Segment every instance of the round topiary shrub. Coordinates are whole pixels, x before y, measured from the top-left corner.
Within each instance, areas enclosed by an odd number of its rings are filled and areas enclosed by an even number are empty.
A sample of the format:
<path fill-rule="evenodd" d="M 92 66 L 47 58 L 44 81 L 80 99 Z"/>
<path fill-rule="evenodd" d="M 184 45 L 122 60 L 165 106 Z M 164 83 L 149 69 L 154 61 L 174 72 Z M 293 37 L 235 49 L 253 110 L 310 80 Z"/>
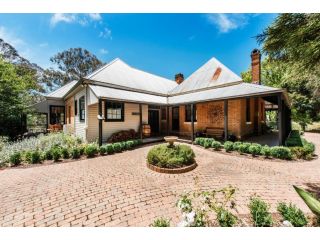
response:
<path fill-rule="evenodd" d="M 147 159 L 148 163 L 155 166 L 162 168 L 180 168 L 186 166 L 192 165 L 195 161 L 194 160 L 195 155 L 193 151 L 190 146 L 184 145 L 173 145 L 173 147 L 170 147 L 166 144 L 163 144 L 155 146 L 148 152 Z"/>
<path fill-rule="evenodd" d="M 130 140 L 126 142 L 126 149 L 130 150 L 131 149 L 134 147 L 134 141 Z"/>
<path fill-rule="evenodd" d="M 264 145 L 261 150 L 261 154 L 265 156 L 266 158 L 270 157 L 271 153 L 271 149 L 268 145 Z"/>
<path fill-rule="evenodd" d="M 85 148 L 84 152 L 87 157 L 94 157 L 98 152 L 99 147 L 98 146 L 96 143 L 90 143 L 92 144 L 88 144 Z"/>
<path fill-rule="evenodd" d="M 60 161 L 59 160 L 61 157 L 61 149 L 57 147 L 53 147 L 55 148 L 52 148 L 52 154 L 54 162 Z"/>
<path fill-rule="evenodd" d="M 237 141 L 233 143 L 233 150 L 238 151 L 240 146 L 242 143 L 243 142 Z"/>
<path fill-rule="evenodd" d="M 287 147 L 280 146 L 276 146 L 271 148 L 271 156 L 275 158 L 291 160 L 292 158 L 292 154 L 289 148 Z"/>
<path fill-rule="evenodd" d="M 244 153 L 249 153 L 249 147 L 252 145 L 249 143 L 243 143 L 239 145 L 238 150 L 239 152 L 243 154 Z"/>
<path fill-rule="evenodd" d="M 252 156 L 256 156 L 261 154 L 261 150 L 262 148 L 260 144 L 255 143 L 250 145 L 248 150 L 250 151 L 248 152 L 252 154 Z"/>
<path fill-rule="evenodd" d="M 221 149 L 222 148 L 222 144 L 221 143 L 217 141 L 213 141 L 211 145 L 212 148 L 217 151 Z"/>
<path fill-rule="evenodd" d="M 71 156 L 73 159 L 77 159 L 80 158 L 80 151 L 78 147 L 73 147 L 70 152 Z"/>
<path fill-rule="evenodd" d="M 107 149 L 106 145 L 103 145 L 99 147 L 99 151 L 100 155 L 105 155 L 107 153 Z"/>
<path fill-rule="evenodd" d="M 121 152 L 122 151 L 122 147 L 121 143 L 116 143 L 112 144 L 114 151 L 115 152 Z"/>
<path fill-rule="evenodd" d="M 224 144 L 224 148 L 226 151 L 227 152 L 231 152 L 233 149 L 233 142 L 229 141 L 226 141 Z"/>
<path fill-rule="evenodd" d="M 21 156 L 20 152 L 16 152 L 11 155 L 10 156 L 9 161 L 11 165 L 15 166 L 20 164 L 21 162 Z"/>
<path fill-rule="evenodd" d="M 63 159 L 68 159 L 70 156 L 68 148 L 65 147 L 61 149 L 61 154 Z"/>
<path fill-rule="evenodd" d="M 108 145 L 104 145 L 106 146 L 107 154 L 113 154 L 115 152 L 114 149 L 113 144 L 106 144 Z"/>

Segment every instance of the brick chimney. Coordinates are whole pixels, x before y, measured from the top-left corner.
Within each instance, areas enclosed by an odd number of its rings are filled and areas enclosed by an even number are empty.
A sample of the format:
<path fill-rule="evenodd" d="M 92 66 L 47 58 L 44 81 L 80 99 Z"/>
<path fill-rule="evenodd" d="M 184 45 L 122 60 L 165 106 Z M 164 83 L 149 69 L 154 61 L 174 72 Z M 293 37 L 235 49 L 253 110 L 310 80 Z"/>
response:
<path fill-rule="evenodd" d="M 181 73 L 179 73 L 175 75 L 175 80 L 177 84 L 181 84 L 184 80 L 184 75 Z"/>
<path fill-rule="evenodd" d="M 251 53 L 251 58 L 252 76 L 252 83 L 261 85 L 261 54 L 259 50 L 258 49 L 254 49 Z"/>

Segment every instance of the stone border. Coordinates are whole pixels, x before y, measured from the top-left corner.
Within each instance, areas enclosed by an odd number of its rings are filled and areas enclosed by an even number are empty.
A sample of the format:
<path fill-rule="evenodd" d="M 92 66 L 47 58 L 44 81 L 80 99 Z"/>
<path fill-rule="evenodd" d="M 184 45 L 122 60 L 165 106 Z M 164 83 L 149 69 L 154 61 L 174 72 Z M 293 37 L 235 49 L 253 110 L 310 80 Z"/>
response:
<path fill-rule="evenodd" d="M 169 169 L 171 168 L 164 168 L 158 167 L 154 165 L 150 164 L 147 162 L 146 164 L 149 169 L 156 172 L 160 173 L 175 174 L 179 174 L 188 172 L 196 168 L 199 165 L 196 162 L 188 166 L 183 167 L 179 168 Z"/>

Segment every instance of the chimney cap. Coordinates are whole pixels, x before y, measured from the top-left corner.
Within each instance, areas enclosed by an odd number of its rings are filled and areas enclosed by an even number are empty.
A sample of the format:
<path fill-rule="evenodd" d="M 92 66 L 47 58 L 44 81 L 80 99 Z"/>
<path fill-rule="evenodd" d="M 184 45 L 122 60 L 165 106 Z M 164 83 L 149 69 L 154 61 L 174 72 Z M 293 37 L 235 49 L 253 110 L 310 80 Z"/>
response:
<path fill-rule="evenodd" d="M 260 50 L 256 48 L 252 50 L 251 55 L 260 54 Z"/>
<path fill-rule="evenodd" d="M 175 80 L 177 84 L 179 84 L 183 82 L 184 80 L 184 75 L 182 73 L 178 73 L 176 74 L 175 75 Z"/>
<path fill-rule="evenodd" d="M 181 73 L 177 73 L 176 75 L 175 73 L 175 78 L 180 77 L 184 78 L 184 75 Z"/>

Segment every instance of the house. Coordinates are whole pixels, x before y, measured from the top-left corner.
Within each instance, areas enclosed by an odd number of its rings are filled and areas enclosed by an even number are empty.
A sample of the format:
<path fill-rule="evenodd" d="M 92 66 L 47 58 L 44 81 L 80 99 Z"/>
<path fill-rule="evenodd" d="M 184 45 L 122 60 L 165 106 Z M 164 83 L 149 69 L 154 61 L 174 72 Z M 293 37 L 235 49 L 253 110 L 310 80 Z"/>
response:
<path fill-rule="evenodd" d="M 260 51 L 256 49 L 251 52 L 252 66 L 252 83 L 246 83 L 238 76 L 216 59 L 212 58 L 197 70 L 185 79 L 182 73 L 176 75 L 174 81 L 133 68 L 120 59 L 116 59 L 90 74 L 80 81 L 73 81 L 51 93 L 46 96 L 46 101 L 36 104 L 37 111 L 48 115 L 48 129 L 63 126 L 64 130 L 74 134 L 88 141 L 106 142 L 109 137 L 114 133 L 121 130 L 134 129 L 143 137 L 143 124 L 149 124 L 152 135 L 166 135 L 171 134 L 188 137 L 193 140 L 196 133 L 206 132 L 207 134 L 218 135 L 226 139 L 231 134 L 240 139 L 253 135 L 259 135 L 264 133 L 266 114 L 265 115 L 266 104 L 277 106 L 278 120 L 279 144 L 283 144 L 291 129 L 290 110 L 286 90 L 260 85 L 261 59 Z"/>

